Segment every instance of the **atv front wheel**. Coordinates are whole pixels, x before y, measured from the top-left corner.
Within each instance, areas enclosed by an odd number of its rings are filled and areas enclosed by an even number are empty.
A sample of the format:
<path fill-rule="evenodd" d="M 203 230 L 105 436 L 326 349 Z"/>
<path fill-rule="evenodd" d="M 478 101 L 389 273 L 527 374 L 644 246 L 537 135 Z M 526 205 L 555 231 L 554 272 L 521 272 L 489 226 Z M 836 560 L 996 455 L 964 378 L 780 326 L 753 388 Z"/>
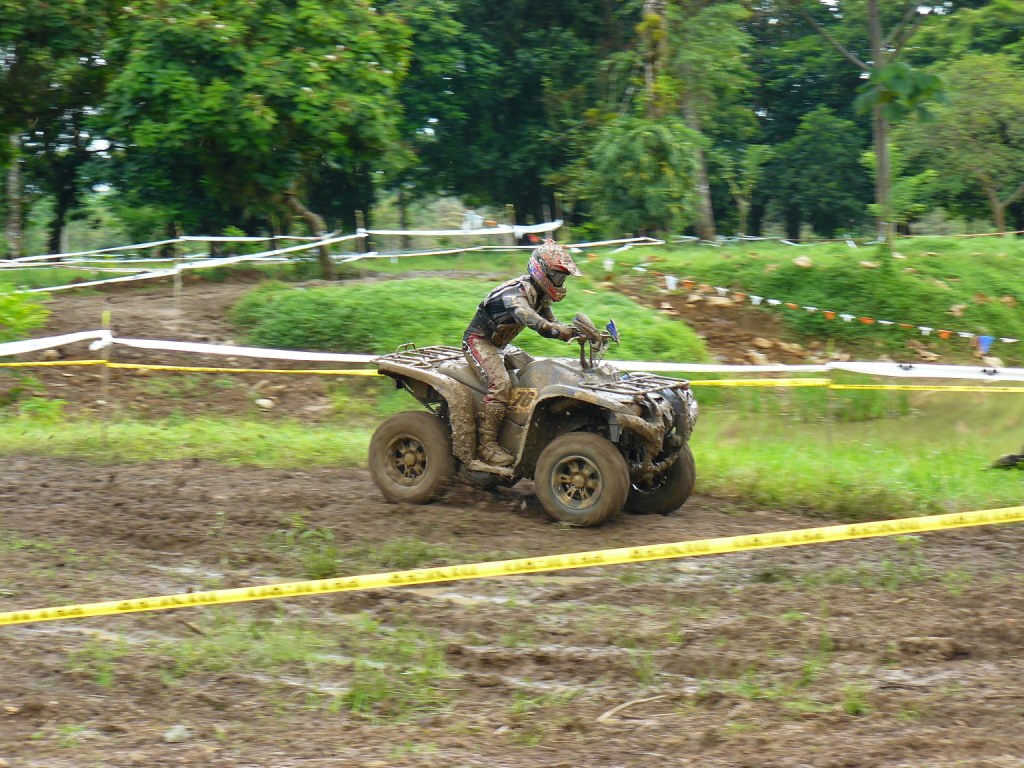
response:
<path fill-rule="evenodd" d="M 545 509 L 554 519 L 578 526 L 595 526 L 609 519 L 622 508 L 630 488 L 628 470 L 625 460 L 614 445 L 599 435 L 580 432 L 562 435 L 554 440 L 543 450 L 538 459 L 534 479 L 537 496 Z"/>
<path fill-rule="evenodd" d="M 694 488 L 696 477 L 696 471 L 694 457 L 688 445 L 684 445 L 679 451 L 676 461 L 670 468 L 654 479 L 650 485 L 632 485 L 624 507 L 628 512 L 634 514 L 657 514 L 666 515 L 679 508 L 688 499 Z"/>
<path fill-rule="evenodd" d="M 423 412 L 403 412 L 387 418 L 375 432 L 370 443 L 368 460 L 371 476 L 385 498 L 394 502 L 426 503 L 432 500 L 448 479 L 454 468 L 450 430 L 434 415 Z"/>

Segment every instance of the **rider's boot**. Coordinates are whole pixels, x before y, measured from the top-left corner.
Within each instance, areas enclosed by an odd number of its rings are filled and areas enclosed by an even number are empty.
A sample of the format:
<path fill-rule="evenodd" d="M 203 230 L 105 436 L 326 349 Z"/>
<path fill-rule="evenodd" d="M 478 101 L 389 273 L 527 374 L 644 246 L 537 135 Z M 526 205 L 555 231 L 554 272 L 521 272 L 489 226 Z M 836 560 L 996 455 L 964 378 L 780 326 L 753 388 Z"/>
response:
<path fill-rule="evenodd" d="M 493 466 L 504 467 L 511 466 L 515 458 L 503 448 L 497 441 L 497 432 L 506 410 L 506 406 L 501 403 L 488 403 L 478 416 L 479 420 L 479 445 L 478 454 L 482 461 Z"/>

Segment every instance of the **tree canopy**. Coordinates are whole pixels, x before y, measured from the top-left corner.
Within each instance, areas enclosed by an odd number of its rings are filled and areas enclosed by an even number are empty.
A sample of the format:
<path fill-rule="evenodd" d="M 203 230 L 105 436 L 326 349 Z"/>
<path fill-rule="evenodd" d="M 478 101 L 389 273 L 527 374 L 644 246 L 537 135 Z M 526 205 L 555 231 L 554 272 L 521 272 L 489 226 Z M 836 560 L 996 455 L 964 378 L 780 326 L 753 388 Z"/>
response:
<path fill-rule="evenodd" d="M 51 249 L 59 249 L 61 231 L 96 188 L 135 237 L 175 232 L 218 233 L 231 226 L 253 234 L 350 229 L 385 195 L 402 208 L 415 199 L 454 194 L 473 207 L 512 208 L 520 224 L 563 215 L 573 227 L 597 234 L 653 233 L 748 234 L 773 226 L 795 238 L 808 226 L 818 235 L 871 230 L 872 220 L 909 227 L 934 207 L 953 217 L 988 218 L 993 229 L 1024 228 L 1024 175 L 1019 132 L 1024 74 L 1024 7 L 1020 0 L 962 1 L 927 6 L 895 0 L 767 0 L 513 0 L 503 3 L 461 0 L 140 0 L 127 6 L 102 0 L 0 1 L 0 146 L 7 255 L 21 252 L 21 224 L 36 201 L 49 201 Z"/>

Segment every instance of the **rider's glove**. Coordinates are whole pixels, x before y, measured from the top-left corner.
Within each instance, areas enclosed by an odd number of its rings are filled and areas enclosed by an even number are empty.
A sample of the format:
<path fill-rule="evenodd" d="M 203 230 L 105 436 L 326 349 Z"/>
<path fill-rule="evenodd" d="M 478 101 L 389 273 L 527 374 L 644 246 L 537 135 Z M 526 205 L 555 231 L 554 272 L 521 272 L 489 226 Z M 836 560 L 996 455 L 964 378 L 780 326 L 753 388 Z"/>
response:
<path fill-rule="evenodd" d="M 571 340 L 574 334 L 571 327 L 558 323 L 549 323 L 542 330 L 542 334 L 553 339 L 557 338 L 567 342 Z"/>

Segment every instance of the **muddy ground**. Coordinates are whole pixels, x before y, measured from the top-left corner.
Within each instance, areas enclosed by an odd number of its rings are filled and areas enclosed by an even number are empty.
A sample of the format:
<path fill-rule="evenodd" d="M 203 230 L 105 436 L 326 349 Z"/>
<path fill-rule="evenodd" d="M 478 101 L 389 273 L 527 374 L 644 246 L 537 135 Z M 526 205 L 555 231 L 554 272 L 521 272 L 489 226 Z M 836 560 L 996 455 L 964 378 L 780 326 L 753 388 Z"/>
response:
<path fill-rule="evenodd" d="M 0 628 L 0 766 L 54 766 L 595 766 L 1024 766 L 1024 583 L 1020 566 L 1024 526 L 1001 527 L 429 586 Z M 64 459 L 7 457 L 0 468 L 0 611 L 402 568 L 675 541 L 821 525 L 824 520 L 697 495 L 671 517 L 619 517 L 599 529 L 566 529 L 547 520 L 526 482 L 491 495 L 454 483 L 438 503 L 420 506 L 384 504 L 363 470 L 270 471 L 191 462 L 102 466 Z M 223 309 L 245 285 L 189 285 L 190 320 L 177 316 L 168 291 L 61 297 L 47 332 L 95 328 L 102 308 L 113 309 L 115 331 L 123 335 L 227 341 L 232 337 Z M 315 417 L 320 384 L 292 385 L 280 393 L 281 411 Z M 44 381 L 67 385 L 69 403 L 91 409 L 92 371 Z M 124 379 L 120 407 L 140 408 L 156 394 Z M 249 408 L 250 389 L 240 389 L 239 402 Z"/>

